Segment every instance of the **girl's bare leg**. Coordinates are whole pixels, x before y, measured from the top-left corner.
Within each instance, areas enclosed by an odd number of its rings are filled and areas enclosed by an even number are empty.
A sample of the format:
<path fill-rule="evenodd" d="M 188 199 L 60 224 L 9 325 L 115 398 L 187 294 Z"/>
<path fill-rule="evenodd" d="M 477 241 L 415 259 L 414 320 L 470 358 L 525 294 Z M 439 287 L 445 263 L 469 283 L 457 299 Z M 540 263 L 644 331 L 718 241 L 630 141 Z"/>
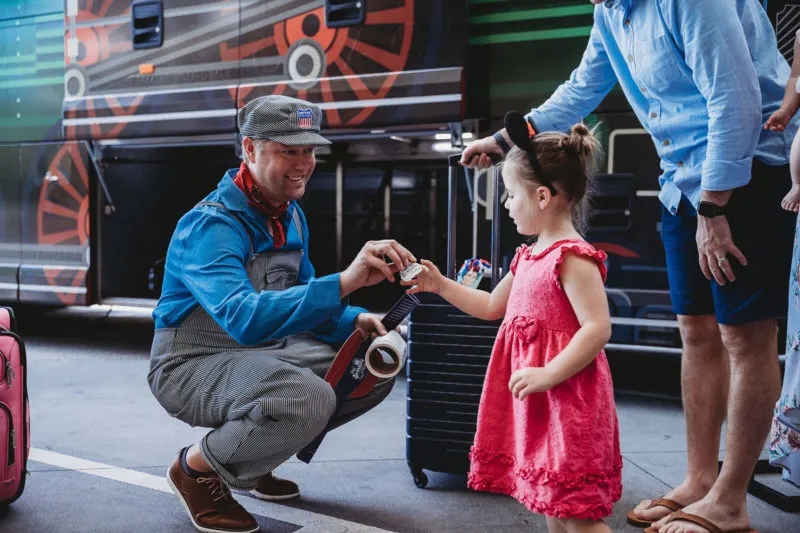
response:
<path fill-rule="evenodd" d="M 548 533 L 569 533 L 565 525 L 565 521 L 562 519 L 546 516 L 548 528 Z"/>
<path fill-rule="evenodd" d="M 607 524 L 601 520 L 588 520 L 570 519 L 560 520 L 564 524 L 566 533 L 612 533 L 612 531 Z"/>

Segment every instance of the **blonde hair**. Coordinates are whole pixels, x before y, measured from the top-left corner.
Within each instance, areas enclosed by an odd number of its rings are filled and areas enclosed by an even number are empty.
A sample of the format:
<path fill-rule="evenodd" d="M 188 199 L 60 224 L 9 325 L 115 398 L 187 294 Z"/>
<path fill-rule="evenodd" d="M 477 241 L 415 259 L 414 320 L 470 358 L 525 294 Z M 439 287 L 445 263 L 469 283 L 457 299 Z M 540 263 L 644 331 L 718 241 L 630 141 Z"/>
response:
<path fill-rule="evenodd" d="M 261 152 L 263 147 L 269 140 L 263 139 L 254 139 L 250 138 L 254 145 L 255 151 L 259 153 Z M 249 160 L 242 144 L 241 157 L 244 162 L 249 163 Z"/>

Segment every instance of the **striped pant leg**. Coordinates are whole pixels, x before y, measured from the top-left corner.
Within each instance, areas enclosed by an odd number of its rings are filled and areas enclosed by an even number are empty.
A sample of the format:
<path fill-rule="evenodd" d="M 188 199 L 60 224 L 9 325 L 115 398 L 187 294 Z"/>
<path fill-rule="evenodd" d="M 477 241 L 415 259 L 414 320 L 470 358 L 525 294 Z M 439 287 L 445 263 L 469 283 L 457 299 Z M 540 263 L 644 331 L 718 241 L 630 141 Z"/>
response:
<path fill-rule="evenodd" d="M 252 488 L 260 477 L 286 461 L 320 433 L 329 421 L 335 407 L 335 395 L 329 385 L 322 379 L 337 353 L 331 346 L 307 335 L 298 335 L 273 346 L 256 349 L 235 349 L 216 354 L 188 356 L 174 352 L 169 356 L 184 358 L 180 365 L 172 367 L 167 374 L 154 372 L 151 387 L 159 402 L 175 417 L 193 426 L 216 428 L 201 441 L 201 451 L 205 459 L 230 486 L 242 489 Z M 393 379 L 379 382 L 369 394 L 359 399 L 347 401 L 332 423 L 337 427 L 365 413 L 388 396 L 394 383 Z M 186 349 L 171 345 L 181 353 Z"/>
<path fill-rule="evenodd" d="M 276 357 L 273 348 L 236 350 L 189 360 L 171 372 L 172 391 L 179 393 L 188 405 L 175 416 L 191 425 L 215 428 L 202 439 L 200 449 L 205 459 L 227 484 L 237 489 L 252 489 L 259 478 L 281 464 L 311 441 L 326 425 L 335 408 L 335 396 L 329 385 L 310 370 L 292 365 Z"/>
<path fill-rule="evenodd" d="M 370 410 L 382 402 L 391 393 L 395 379 L 391 378 L 392 379 L 380 380 L 368 394 L 360 398 L 346 400 L 344 404 L 332 421 L 332 429 L 340 426 L 357 418 Z"/>
<path fill-rule="evenodd" d="M 286 345 L 281 347 L 278 357 L 294 365 L 310 369 L 318 376 L 324 378 L 336 355 L 336 350 L 329 345 L 307 334 L 288 337 Z M 333 420 L 333 428 L 338 427 L 362 415 L 383 401 L 390 393 L 394 384 L 394 378 L 379 381 L 368 394 L 360 398 L 352 400 L 347 400 Z"/>

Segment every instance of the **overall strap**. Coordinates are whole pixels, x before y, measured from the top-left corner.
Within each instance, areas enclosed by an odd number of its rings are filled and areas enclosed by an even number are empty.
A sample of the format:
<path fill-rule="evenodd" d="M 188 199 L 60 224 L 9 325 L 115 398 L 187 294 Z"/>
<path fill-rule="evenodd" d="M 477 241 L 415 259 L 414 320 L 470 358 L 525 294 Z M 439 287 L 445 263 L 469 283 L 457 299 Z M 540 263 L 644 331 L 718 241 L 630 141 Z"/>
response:
<path fill-rule="evenodd" d="M 293 213 L 293 220 L 295 225 L 296 225 L 300 240 L 302 246 L 304 240 L 303 229 L 301 221 L 299 214 L 299 208 L 296 204 Z"/>
<path fill-rule="evenodd" d="M 250 251 L 251 249 L 250 258 L 254 257 L 255 253 L 253 236 L 247 226 L 241 218 L 235 213 L 229 210 L 223 203 L 207 201 L 203 201 L 199 203 L 194 207 L 207 206 L 205 205 L 219 208 L 223 210 L 232 216 L 242 225 L 246 232 L 248 236 L 250 243 Z"/>

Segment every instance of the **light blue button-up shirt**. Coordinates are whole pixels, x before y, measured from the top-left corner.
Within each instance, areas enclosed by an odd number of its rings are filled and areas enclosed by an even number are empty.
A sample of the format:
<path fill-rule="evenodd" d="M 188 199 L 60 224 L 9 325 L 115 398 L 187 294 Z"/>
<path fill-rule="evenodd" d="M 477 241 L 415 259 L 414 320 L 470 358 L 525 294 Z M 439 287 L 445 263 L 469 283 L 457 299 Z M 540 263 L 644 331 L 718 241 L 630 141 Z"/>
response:
<path fill-rule="evenodd" d="M 776 37 L 765 12 L 757 0 L 610 0 L 595 7 L 594 22 L 587 48 L 579 66 L 544 104 L 529 114 L 539 130 L 566 131 L 594 110 L 618 81 L 639 121 L 651 135 L 661 159 L 660 200 L 674 215 L 683 194 L 697 208 L 702 190 L 717 191 L 734 189 L 749 183 L 753 156 L 770 165 L 787 164 L 792 141 L 800 123 L 797 115 L 783 132 L 766 131 L 762 127 L 770 115 L 780 107 L 791 68 L 777 49 Z"/>

